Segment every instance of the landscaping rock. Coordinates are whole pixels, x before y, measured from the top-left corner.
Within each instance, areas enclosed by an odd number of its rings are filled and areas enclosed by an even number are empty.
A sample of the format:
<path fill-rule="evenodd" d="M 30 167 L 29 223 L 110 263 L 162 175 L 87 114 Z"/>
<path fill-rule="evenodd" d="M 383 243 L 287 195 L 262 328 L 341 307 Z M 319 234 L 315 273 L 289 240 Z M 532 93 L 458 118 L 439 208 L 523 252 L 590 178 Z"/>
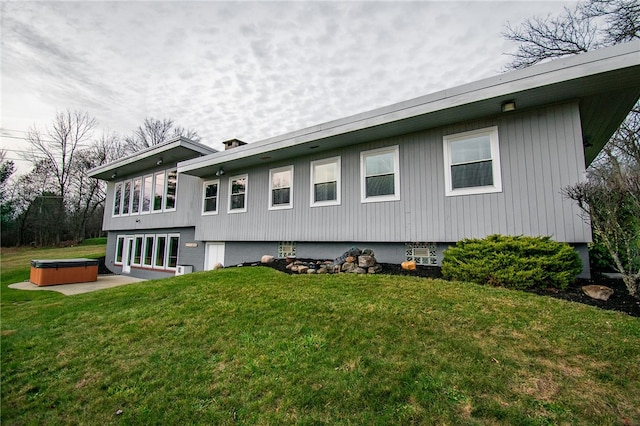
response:
<path fill-rule="evenodd" d="M 315 274 L 318 272 L 316 271 L 318 270 L 309 268 L 307 271 L 307 274 Z"/>
<path fill-rule="evenodd" d="M 273 263 L 275 259 L 274 256 L 270 255 L 263 255 L 261 258 L 261 263 L 264 264 L 268 264 Z"/>
<path fill-rule="evenodd" d="M 369 255 L 360 255 L 358 258 L 358 266 L 361 268 L 368 268 L 373 266 L 376 264 L 376 260 L 373 256 Z"/>
<path fill-rule="evenodd" d="M 324 274 L 328 273 L 328 269 L 324 266 L 323 266 L 319 268 L 318 267 L 317 274 Z"/>
<path fill-rule="evenodd" d="M 219 262 L 215 264 L 213 268 L 215 270 L 222 269 L 225 267 L 220 263 Z"/>
<path fill-rule="evenodd" d="M 374 274 L 378 273 L 382 271 L 382 266 L 378 264 L 375 264 L 375 265 L 368 268 L 367 271 L 370 274 Z"/>
<path fill-rule="evenodd" d="M 367 274 L 367 269 L 366 269 L 359 267 L 354 267 L 353 269 L 349 271 L 350 273 L 361 274 Z"/>
<path fill-rule="evenodd" d="M 301 274 L 306 274 L 309 269 L 309 267 L 304 265 L 301 265 L 297 267 L 297 271 Z"/>
<path fill-rule="evenodd" d="M 588 296 L 594 299 L 600 300 L 607 301 L 614 292 L 614 290 L 608 287 L 600 285 L 588 285 L 582 287 L 582 291 Z"/>
<path fill-rule="evenodd" d="M 341 270 L 343 271 L 341 272 L 350 272 L 357 267 L 354 262 L 345 262 L 342 266 Z"/>
<path fill-rule="evenodd" d="M 406 262 L 402 262 L 401 265 L 402 269 L 407 270 L 416 270 L 416 262 L 414 261 L 404 261 Z"/>

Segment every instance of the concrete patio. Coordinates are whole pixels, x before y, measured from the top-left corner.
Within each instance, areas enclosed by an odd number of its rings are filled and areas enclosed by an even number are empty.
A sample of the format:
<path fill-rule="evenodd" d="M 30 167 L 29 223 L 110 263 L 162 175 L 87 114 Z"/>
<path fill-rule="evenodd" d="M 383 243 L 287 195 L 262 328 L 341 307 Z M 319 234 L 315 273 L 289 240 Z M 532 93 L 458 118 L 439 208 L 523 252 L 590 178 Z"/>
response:
<path fill-rule="evenodd" d="M 75 295 L 124 285 L 144 281 L 146 280 L 123 275 L 99 275 L 97 281 L 91 282 L 68 284 L 53 285 L 40 287 L 28 281 L 11 284 L 7 287 L 15 289 L 34 291 L 43 290 L 56 291 L 65 295 Z"/>

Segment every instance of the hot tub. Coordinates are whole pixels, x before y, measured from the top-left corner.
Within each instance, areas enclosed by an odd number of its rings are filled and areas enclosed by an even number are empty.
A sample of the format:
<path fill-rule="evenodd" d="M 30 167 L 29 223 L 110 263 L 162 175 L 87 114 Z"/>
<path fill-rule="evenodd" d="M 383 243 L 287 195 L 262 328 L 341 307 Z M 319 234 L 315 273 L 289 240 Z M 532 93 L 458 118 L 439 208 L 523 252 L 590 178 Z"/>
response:
<path fill-rule="evenodd" d="M 97 281 L 98 267 L 98 259 L 79 258 L 77 259 L 39 260 L 31 260 L 30 281 L 39 286 L 88 282 Z"/>

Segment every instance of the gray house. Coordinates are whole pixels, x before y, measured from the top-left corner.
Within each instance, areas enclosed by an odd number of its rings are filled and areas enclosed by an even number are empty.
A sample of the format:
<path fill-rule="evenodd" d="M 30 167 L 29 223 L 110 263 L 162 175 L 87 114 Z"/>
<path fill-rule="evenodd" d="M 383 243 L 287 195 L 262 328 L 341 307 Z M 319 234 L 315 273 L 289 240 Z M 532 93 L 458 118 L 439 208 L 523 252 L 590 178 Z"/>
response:
<path fill-rule="evenodd" d="M 582 221 L 578 207 L 562 195 L 562 189 L 585 179 L 585 170 L 640 97 L 640 40 L 519 70 L 246 145 L 238 140 L 229 141 L 221 153 L 185 139 L 176 139 L 91 171 L 91 176 L 108 181 L 104 228 L 108 233 L 107 265 L 115 272 L 145 277 L 161 277 L 186 271 L 211 269 L 217 262 L 227 266 L 260 259 L 262 255 L 333 259 L 352 246 L 373 249 L 379 262 L 398 263 L 409 259 L 424 265 L 440 265 L 443 250 L 460 239 L 496 234 L 546 236 L 574 245 L 588 266 L 586 246 L 591 240 L 590 227 Z"/>

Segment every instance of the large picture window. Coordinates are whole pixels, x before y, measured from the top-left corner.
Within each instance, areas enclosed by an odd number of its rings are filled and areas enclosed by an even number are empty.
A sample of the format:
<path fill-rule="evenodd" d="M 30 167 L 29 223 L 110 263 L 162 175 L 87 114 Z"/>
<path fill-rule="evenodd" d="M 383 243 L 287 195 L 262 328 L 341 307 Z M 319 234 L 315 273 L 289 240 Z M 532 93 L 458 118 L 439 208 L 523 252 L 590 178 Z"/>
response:
<path fill-rule="evenodd" d="M 361 198 L 362 202 L 394 201 L 400 199 L 399 188 L 400 188 L 399 175 L 399 150 L 398 146 L 391 147 L 362 152 L 361 155 Z"/>
<path fill-rule="evenodd" d="M 166 193 L 165 204 L 165 210 L 175 210 L 176 206 L 177 182 L 177 170 L 171 170 L 167 172 L 166 179 Z"/>
<path fill-rule="evenodd" d="M 113 216 L 119 216 L 121 213 L 121 204 L 122 190 L 123 184 L 124 183 L 120 182 L 115 184 L 114 195 L 114 201 Z"/>
<path fill-rule="evenodd" d="M 116 183 L 114 187 L 113 216 L 130 215 L 175 211 L 177 204 L 177 193 L 178 177 L 177 170 L 160 171 L 153 174 L 133 178 L 133 179 Z"/>
<path fill-rule="evenodd" d="M 284 209 L 293 207 L 293 194 L 292 190 L 293 184 L 293 166 L 279 168 L 270 170 L 270 198 L 269 209 Z"/>
<path fill-rule="evenodd" d="M 116 241 L 116 245 L 115 254 L 114 264 L 122 264 L 123 260 L 124 242 L 125 237 L 123 236 L 118 236 Z"/>
<path fill-rule="evenodd" d="M 153 177 L 152 175 L 148 175 L 143 177 L 142 200 L 142 206 L 141 213 L 149 213 L 151 205 L 152 189 Z"/>
<path fill-rule="evenodd" d="M 320 160 L 311 162 L 311 207 L 317 206 L 340 205 L 340 189 L 341 167 L 341 161 L 340 156 L 328 159 Z"/>
<path fill-rule="evenodd" d="M 140 210 L 140 204 L 141 182 L 141 178 L 139 177 L 133 180 L 132 194 L 131 214 L 138 214 Z"/>
<path fill-rule="evenodd" d="M 202 214 L 217 214 L 218 210 L 218 200 L 219 180 L 211 181 L 204 182 L 203 187 L 203 191 Z"/>
<path fill-rule="evenodd" d="M 163 206 L 164 192 L 165 172 L 161 172 L 154 175 L 153 206 L 153 211 L 161 211 Z"/>
<path fill-rule="evenodd" d="M 243 212 L 247 212 L 246 201 L 248 185 L 248 176 L 246 175 L 230 178 L 229 183 L 229 207 L 228 209 L 230 213 Z"/>
<path fill-rule="evenodd" d="M 450 196 L 502 192 L 499 154 L 498 131 L 497 126 L 473 131 L 444 136 L 445 186 L 445 195 Z"/>

